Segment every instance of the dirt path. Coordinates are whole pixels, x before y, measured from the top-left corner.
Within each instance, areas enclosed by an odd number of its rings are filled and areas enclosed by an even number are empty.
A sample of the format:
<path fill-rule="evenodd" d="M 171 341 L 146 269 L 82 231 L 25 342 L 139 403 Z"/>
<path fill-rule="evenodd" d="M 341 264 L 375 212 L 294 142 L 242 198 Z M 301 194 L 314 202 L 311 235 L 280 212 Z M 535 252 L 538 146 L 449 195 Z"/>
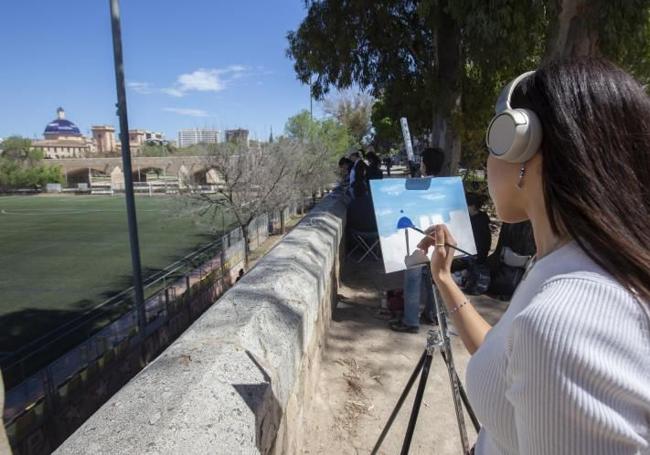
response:
<path fill-rule="evenodd" d="M 384 425 L 425 347 L 428 326 L 421 326 L 419 334 L 402 334 L 389 330 L 386 322 L 377 316 L 383 290 L 402 287 L 402 274 L 384 275 L 381 264 L 367 261 L 360 265 L 348 262 L 344 268 L 343 283 L 327 340 L 318 386 L 318 391 L 305 415 L 307 441 L 303 454 L 365 454 L 370 453 Z M 411 448 L 410 454 L 461 454 L 460 439 L 449 384 L 448 373 L 440 356 L 435 354 Z M 387 454 L 399 454 L 415 391 L 415 385 L 379 452 Z M 482 297 L 472 299 L 487 319 L 494 323 L 505 309 L 505 303 Z M 459 375 L 464 382 L 465 367 L 469 357 L 458 337 L 452 337 L 454 358 Z M 476 439 L 470 421 L 466 418 L 471 444 Z"/>

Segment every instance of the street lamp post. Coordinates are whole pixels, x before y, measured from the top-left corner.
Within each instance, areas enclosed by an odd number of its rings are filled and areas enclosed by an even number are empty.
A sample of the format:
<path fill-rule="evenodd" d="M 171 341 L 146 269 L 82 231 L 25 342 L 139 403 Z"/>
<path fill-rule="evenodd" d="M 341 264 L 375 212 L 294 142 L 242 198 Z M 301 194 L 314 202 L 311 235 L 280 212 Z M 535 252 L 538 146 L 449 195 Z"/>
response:
<path fill-rule="evenodd" d="M 133 279 L 137 318 L 140 335 L 144 336 L 146 324 L 146 317 L 144 305 L 144 298 L 138 234 L 136 212 L 133 187 L 133 180 L 129 139 L 126 95 L 122 49 L 119 4 L 119 0 L 109 0 L 111 17 L 113 48 L 117 98 L 117 113 L 119 117 L 122 161 L 123 167 L 128 226 L 133 274 Z"/>

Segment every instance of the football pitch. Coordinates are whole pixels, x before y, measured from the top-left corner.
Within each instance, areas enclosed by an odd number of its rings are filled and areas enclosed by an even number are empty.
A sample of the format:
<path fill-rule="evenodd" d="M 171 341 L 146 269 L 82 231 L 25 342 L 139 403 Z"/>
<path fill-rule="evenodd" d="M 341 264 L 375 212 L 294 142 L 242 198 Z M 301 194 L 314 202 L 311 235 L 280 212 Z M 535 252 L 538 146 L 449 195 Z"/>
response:
<path fill-rule="evenodd" d="M 122 196 L 43 196 L 13 196 L 0 198 L 0 352 L 10 352 L 132 285 L 130 251 L 125 200 Z M 178 197 L 136 197 L 136 202 L 143 274 L 144 279 L 203 245 L 216 239 L 216 232 L 222 229 L 221 219 L 205 218 L 190 215 L 184 203 Z"/>

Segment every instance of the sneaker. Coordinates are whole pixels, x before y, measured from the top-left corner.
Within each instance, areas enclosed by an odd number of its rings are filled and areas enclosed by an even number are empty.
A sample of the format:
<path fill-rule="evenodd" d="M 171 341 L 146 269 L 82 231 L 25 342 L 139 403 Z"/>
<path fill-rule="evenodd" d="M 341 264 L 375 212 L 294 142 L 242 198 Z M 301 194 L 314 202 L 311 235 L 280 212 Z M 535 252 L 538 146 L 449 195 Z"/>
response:
<path fill-rule="evenodd" d="M 420 317 L 420 323 L 422 324 L 436 326 L 438 325 L 437 317 L 430 318 L 430 317 L 424 314 L 423 313 Z"/>
<path fill-rule="evenodd" d="M 410 326 L 406 325 L 401 321 L 399 321 L 395 323 L 391 323 L 390 326 L 391 330 L 398 332 L 409 333 L 418 333 L 419 331 L 419 327 L 415 326 Z"/>

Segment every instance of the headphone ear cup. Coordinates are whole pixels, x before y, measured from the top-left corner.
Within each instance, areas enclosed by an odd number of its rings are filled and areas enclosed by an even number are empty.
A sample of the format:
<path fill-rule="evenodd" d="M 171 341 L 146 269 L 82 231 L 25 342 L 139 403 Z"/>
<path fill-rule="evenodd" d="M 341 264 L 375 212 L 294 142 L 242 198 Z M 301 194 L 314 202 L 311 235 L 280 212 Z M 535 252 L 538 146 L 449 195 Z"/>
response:
<path fill-rule="evenodd" d="M 515 119 L 509 109 L 505 109 L 494 116 L 489 125 L 486 134 L 486 144 L 491 154 L 497 158 L 501 159 L 510 152 L 515 142 L 516 126 Z"/>
<path fill-rule="evenodd" d="M 505 109 L 493 118 L 487 130 L 486 137 L 486 143 L 492 155 L 507 162 L 520 163 L 527 161 L 535 154 L 541 145 L 542 133 L 541 122 L 533 111 L 526 109 Z"/>
<path fill-rule="evenodd" d="M 531 159 L 539 150 L 541 146 L 543 135 L 543 131 L 541 123 L 538 116 L 534 111 L 526 109 L 517 109 L 520 111 L 524 111 L 528 118 L 527 137 L 527 143 L 525 149 L 523 149 L 516 162 L 523 163 Z"/>

